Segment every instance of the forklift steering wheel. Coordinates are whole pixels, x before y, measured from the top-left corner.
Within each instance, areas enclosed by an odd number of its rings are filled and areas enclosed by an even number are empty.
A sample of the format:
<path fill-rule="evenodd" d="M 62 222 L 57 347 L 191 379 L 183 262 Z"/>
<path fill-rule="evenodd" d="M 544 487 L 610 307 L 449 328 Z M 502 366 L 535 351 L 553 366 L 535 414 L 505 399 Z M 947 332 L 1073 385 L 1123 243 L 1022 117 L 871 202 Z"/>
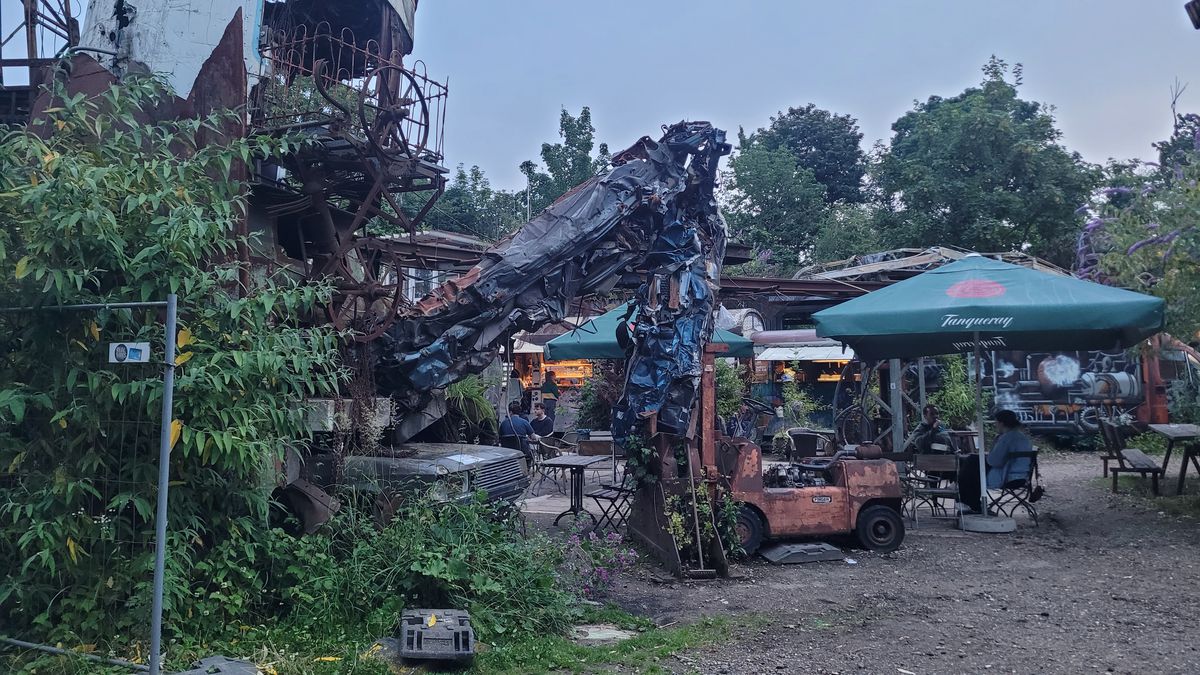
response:
<path fill-rule="evenodd" d="M 825 471 L 835 462 L 844 458 L 855 457 L 856 453 L 853 451 L 841 450 L 829 457 L 812 457 L 806 458 L 806 461 L 797 463 L 801 468 L 812 471 Z"/>

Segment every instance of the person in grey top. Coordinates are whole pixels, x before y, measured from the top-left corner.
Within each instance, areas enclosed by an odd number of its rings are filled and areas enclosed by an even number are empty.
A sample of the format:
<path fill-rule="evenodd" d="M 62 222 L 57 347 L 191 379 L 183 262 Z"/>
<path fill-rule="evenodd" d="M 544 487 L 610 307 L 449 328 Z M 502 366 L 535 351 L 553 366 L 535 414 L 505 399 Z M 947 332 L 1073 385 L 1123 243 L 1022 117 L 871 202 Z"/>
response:
<path fill-rule="evenodd" d="M 999 434 L 986 457 L 988 489 L 997 489 L 1010 481 L 1030 478 L 1032 460 L 1022 457 L 1009 462 L 1010 453 L 1020 451 L 1033 451 L 1031 439 L 1020 429 L 1021 425 L 1018 416 L 1011 410 L 999 410 L 994 416 Z M 974 454 L 963 458 L 959 468 L 959 489 L 960 511 L 978 514 L 982 497 L 980 488 L 978 456 Z"/>

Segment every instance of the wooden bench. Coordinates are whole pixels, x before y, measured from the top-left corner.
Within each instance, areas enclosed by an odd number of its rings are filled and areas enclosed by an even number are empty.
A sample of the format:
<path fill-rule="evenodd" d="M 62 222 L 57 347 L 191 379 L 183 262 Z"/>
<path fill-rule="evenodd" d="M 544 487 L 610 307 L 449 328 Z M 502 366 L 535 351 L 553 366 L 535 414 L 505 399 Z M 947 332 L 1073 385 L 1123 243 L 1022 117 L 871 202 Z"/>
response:
<path fill-rule="evenodd" d="M 1114 466 L 1109 469 L 1112 476 L 1112 492 L 1117 492 L 1118 473 L 1137 473 L 1143 476 L 1150 475 L 1152 482 L 1152 490 L 1154 495 L 1159 495 L 1159 476 L 1164 473 L 1162 467 L 1142 451 L 1134 448 L 1126 448 L 1119 451 L 1119 466 Z"/>
<path fill-rule="evenodd" d="M 1109 467 L 1108 471 L 1112 477 L 1112 492 L 1116 494 L 1118 487 L 1118 478 L 1120 473 L 1137 473 L 1144 477 L 1149 474 L 1152 481 L 1152 491 L 1155 496 L 1159 495 L 1159 477 L 1164 474 L 1164 468 L 1139 449 L 1123 447 L 1120 431 L 1117 426 L 1103 419 L 1100 423 L 1102 433 L 1113 457 L 1117 461 L 1117 465 Z M 1104 457 L 1106 466 L 1109 458 Z"/>

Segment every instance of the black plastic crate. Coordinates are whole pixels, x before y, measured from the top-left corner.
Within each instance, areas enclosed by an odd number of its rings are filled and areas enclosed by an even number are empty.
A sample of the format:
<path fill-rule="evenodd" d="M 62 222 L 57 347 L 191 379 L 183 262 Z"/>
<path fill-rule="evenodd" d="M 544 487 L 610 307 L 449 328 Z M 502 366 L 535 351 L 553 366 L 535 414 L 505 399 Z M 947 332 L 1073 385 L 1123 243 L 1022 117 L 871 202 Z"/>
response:
<path fill-rule="evenodd" d="M 403 658 L 451 660 L 471 659 L 475 652 L 475 638 L 468 613 L 464 611 L 444 609 L 416 609 L 403 611 L 400 620 L 400 653 Z"/>

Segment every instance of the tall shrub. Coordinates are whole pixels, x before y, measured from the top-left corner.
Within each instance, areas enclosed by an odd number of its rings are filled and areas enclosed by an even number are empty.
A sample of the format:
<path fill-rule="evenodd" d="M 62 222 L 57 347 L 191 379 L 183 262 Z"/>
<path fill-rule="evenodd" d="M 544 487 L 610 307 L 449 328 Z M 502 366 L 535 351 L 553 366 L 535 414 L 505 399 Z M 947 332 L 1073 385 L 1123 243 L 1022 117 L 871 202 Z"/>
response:
<path fill-rule="evenodd" d="M 170 500 L 167 622 L 220 626 L 246 606 L 232 560 L 261 560 L 275 465 L 288 447 L 305 440 L 301 399 L 335 391 L 341 373 L 335 358 L 337 336 L 325 329 L 300 327 L 331 289 L 260 275 L 249 289 L 238 284 L 236 227 L 245 210 L 245 186 L 232 179 L 235 167 L 287 150 L 289 139 L 229 137 L 221 132 L 238 118 L 227 111 L 196 119 L 149 122 L 147 113 L 167 104 L 171 95 L 154 79 L 131 79 L 94 97 L 57 95 L 42 124 L 29 129 L 0 131 L 0 305 L 30 306 L 158 300 L 178 292 L 180 309 Z M 129 448 L 130 438 L 114 427 L 137 409 L 149 427 L 156 430 L 163 392 L 157 368 L 138 377 L 107 363 L 105 342 L 115 338 L 150 342 L 154 358 L 162 361 L 163 318 L 154 312 L 110 310 L 93 313 L 32 313 L 0 317 L 0 566 L 0 623 L 6 631 L 48 640 L 144 634 L 152 553 L 157 452 L 156 431 Z"/>

